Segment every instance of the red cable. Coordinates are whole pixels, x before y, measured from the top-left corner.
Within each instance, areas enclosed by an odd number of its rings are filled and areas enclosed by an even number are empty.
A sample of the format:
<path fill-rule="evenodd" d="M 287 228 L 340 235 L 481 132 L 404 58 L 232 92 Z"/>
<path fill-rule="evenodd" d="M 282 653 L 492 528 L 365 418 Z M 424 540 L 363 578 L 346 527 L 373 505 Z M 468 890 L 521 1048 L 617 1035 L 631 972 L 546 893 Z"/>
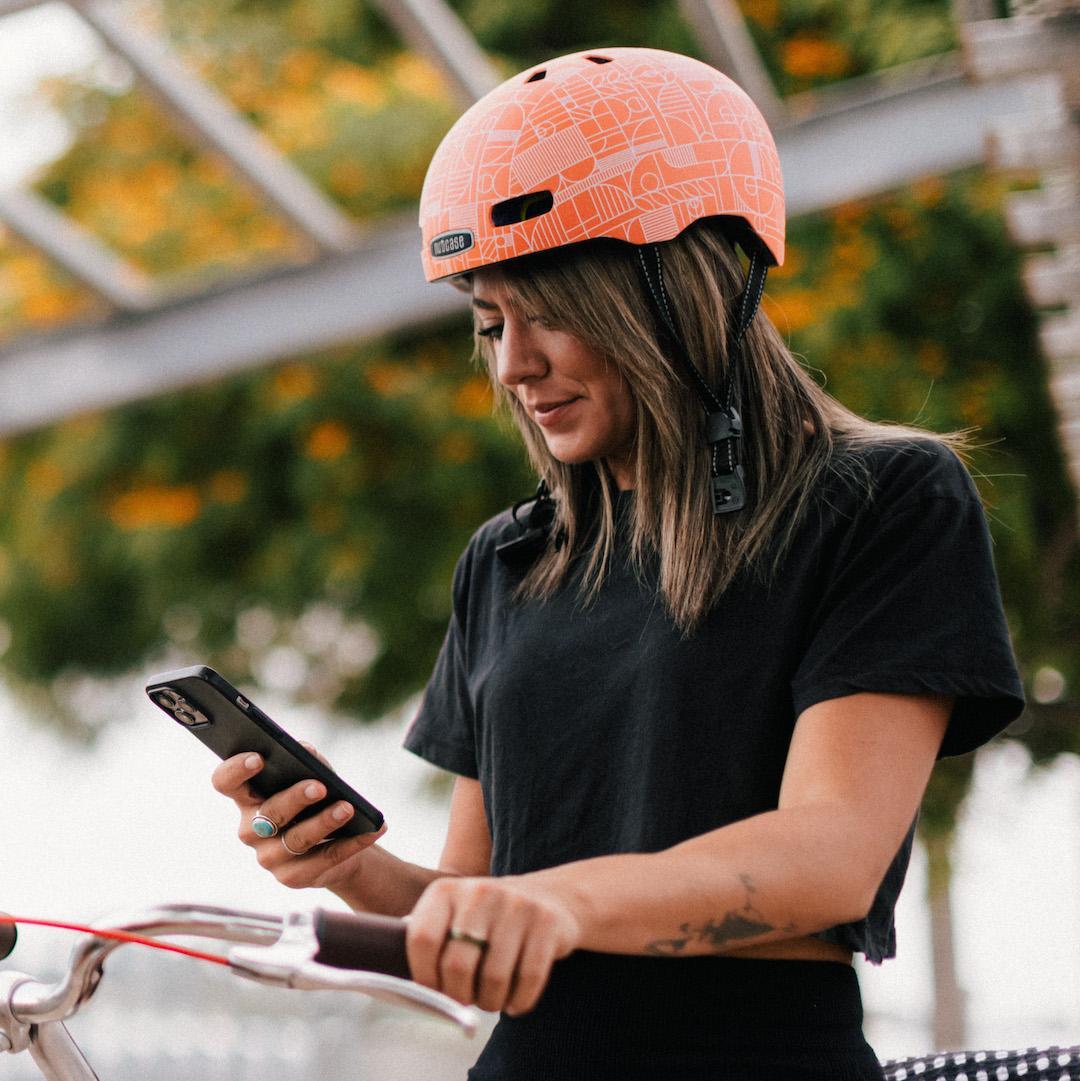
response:
<path fill-rule="evenodd" d="M 212 954 L 156 940 L 152 938 L 117 930 L 101 929 L 85 925 L 65 922 L 0 914 L 0 923 L 35 925 L 87 933 L 98 937 L 147 946 L 153 948 L 223 965 L 229 965 L 228 959 L 220 955 Z"/>

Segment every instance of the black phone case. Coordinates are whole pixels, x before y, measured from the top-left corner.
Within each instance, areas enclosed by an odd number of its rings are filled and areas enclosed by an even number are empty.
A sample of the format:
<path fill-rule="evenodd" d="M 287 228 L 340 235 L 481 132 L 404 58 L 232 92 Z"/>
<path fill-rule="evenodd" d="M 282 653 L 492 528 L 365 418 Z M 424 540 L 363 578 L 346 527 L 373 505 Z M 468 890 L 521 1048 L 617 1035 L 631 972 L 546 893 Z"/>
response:
<path fill-rule="evenodd" d="M 320 761 L 214 670 L 204 666 L 194 666 L 154 677 L 145 687 L 154 704 L 223 759 L 244 752 L 256 751 L 264 759 L 264 768 L 250 783 L 258 795 L 268 797 L 302 780 L 315 779 L 326 785 L 327 797 L 303 811 L 297 820 L 309 817 L 342 799 L 354 807 L 355 815 L 330 837 L 353 836 L 378 830 L 384 822 L 383 814 Z M 192 725 L 179 720 L 171 708 L 155 698 L 155 692 L 170 691 L 180 696 L 206 718 L 205 722 Z"/>

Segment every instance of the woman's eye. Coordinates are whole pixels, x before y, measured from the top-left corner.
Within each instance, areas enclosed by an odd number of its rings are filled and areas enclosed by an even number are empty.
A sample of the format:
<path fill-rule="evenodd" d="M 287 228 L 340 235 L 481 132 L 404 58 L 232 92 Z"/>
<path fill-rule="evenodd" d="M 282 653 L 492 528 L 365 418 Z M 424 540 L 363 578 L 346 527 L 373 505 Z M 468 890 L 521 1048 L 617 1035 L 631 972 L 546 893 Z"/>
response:
<path fill-rule="evenodd" d="M 503 326 L 502 324 L 491 324 L 491 325 L 479 328 L 475 331 L 480 338 L 489 338 L 493 340 L 499 340 L 501 337 Z"/>

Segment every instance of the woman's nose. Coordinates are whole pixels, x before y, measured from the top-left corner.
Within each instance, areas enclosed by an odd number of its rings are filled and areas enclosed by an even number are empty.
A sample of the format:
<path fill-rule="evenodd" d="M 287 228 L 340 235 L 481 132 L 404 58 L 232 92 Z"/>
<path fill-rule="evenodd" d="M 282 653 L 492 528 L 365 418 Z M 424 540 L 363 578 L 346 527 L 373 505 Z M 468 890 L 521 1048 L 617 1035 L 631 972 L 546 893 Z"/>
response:
<path fill-rule="evenodd" d="M 524 321 L 507 318 L 504 323 L 501 336 L 496 348 L 496 376 L 501 385 L 511 389 L 520 384 L 543 375 L 547 370 L 547 361 L 531 325 Z"/>

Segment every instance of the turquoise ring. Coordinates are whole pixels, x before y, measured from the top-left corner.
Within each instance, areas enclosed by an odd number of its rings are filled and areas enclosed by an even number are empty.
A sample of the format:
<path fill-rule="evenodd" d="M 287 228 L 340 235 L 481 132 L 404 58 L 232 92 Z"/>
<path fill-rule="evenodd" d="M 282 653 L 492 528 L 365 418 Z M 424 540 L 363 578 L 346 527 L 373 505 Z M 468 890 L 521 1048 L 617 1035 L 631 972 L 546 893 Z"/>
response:
<path fill-rule="evenodd" d="M 254 816 L 251 823 L 254 833 L 261 838 L 271 838 L 278 834 L 278 825 L 261 813 Z"/>

